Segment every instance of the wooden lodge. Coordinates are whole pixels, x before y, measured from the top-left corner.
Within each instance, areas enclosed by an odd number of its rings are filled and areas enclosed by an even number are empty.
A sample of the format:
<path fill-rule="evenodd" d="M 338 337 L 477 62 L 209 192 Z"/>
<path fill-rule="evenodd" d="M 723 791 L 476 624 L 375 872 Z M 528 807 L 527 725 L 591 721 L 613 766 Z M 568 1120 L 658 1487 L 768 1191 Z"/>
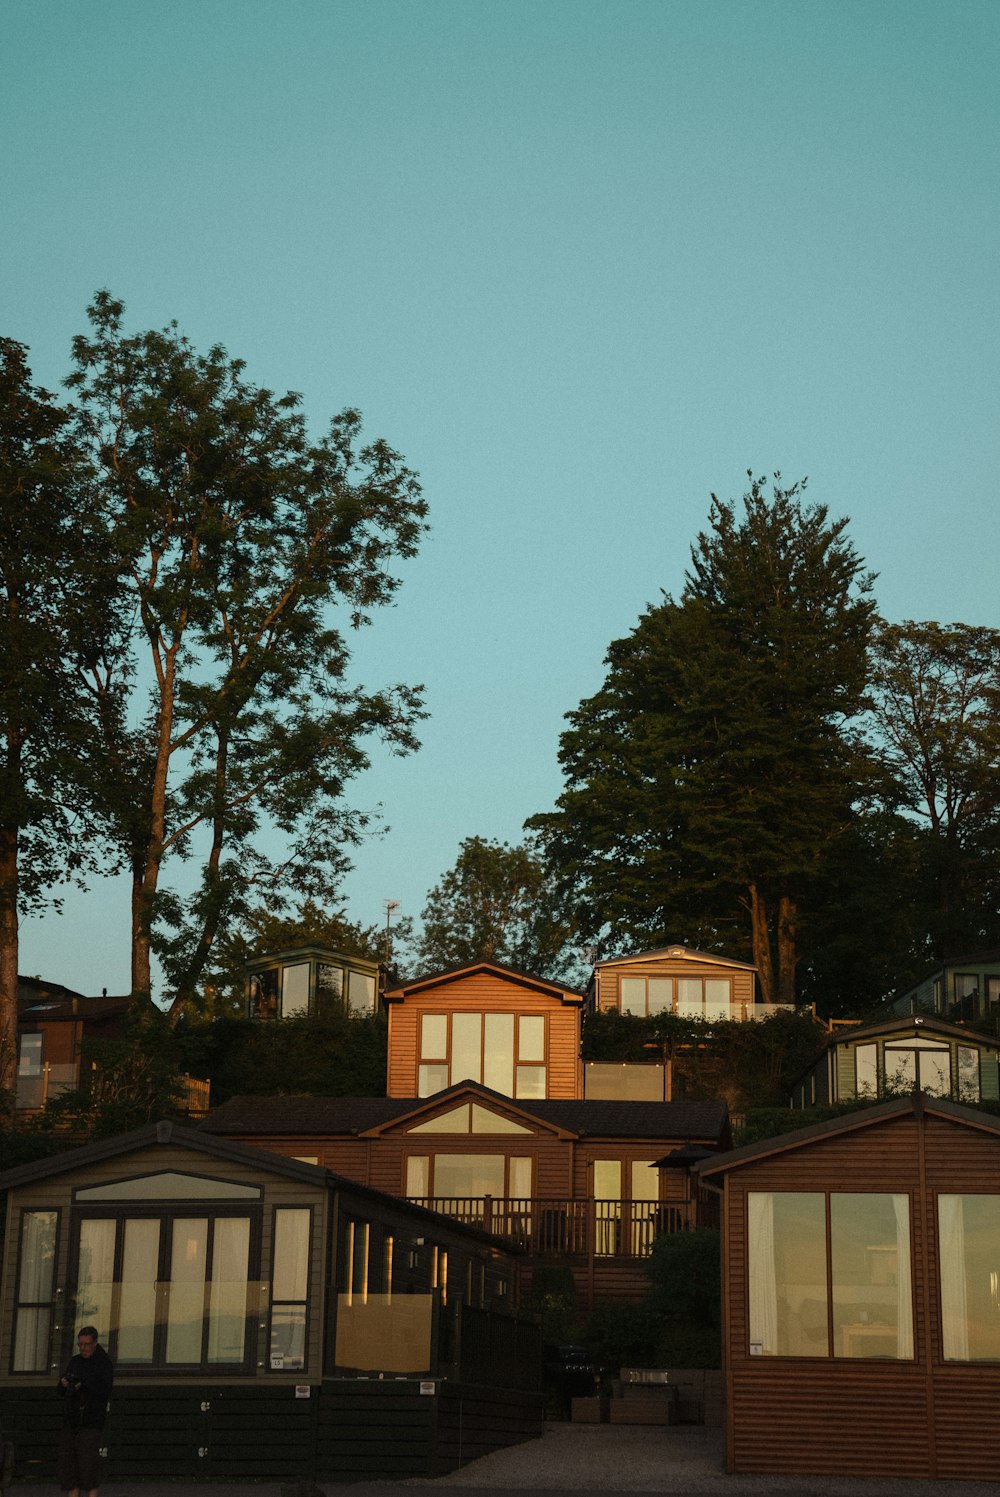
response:
<path fill-rule="evenodd" d="M 299 1158 L 484 1229 L 521 1249 L 526 1284 L 539 1263 L 559 1262 L 571 1269 L 581 1310 L 603 1300 L 641 1298 L 648 1286 L 643 1266 L 656 1234 L 718 1222 L 716 1196 L 699 1188 L 687 1154 L 674 1163 L 670 1155 L 688 1145 L 715 1151 L 729 1147 L 728 1113 L 723 1102 L 623 1102 L 552 1098 L 515 1100 L 472 1082 L 463 1082 L 426 1098 L 240 1097 L 220 1106 L 202 1126 L 206 1131 Z"/>
<path fill-rule="evenodd" d="M 117 1368 L 113 1407 L 106 1431 L 109 1477 L 216 1480 L 436 1476 L 475 1456 L 541 1432 L 541 1350 L 537 1325 L 517 1315 L 516 1250 L 487 1232 L 328 1172 L 325 1168 L 166 1122 L 8 1171 L 0 1179 L 7 1196 L 7 1225 L 0 1296 L 0 1393 L 5 1435 L 17 1444 L 19 1473 L 51 1481 L 62 1417 L 54 1386 L 82 1324 L 94 1323 Z"/>
<path fill-rule="evenodd" d="M 614 1011 L 643 1018 L 671 1014 L 690 1019 L 717 1020 L 743 1020 L 763 1017 L 782 1006 L 756 1004 L 756 968 L 750 964 L 677 945 L 604 960 L 596 964 L 587 993 L 587 1007 L 601 1012 Z"/>
<path fill-rule="evenodd" d="M 700 1165 L 704 1185 L 722 1190 L 724 1355 L 727 1402 L 726 1463 L 730 1473 L 995 1480 L 1000 1469 L 1000 1430 L 995 1415 L 1000 1392 L 1000 1118 L 920 1093 L 741 1148 Z"/>
<path fill-rule="evenodd" d="M 890 1097 L 915 1090 L 969 1104 L 1000 1100 L 1000 1040 L 983 1035 L 966 1026 L 920 1015 L 837 1029 L 828 1035 L 823 1051 L 791 1088 L 791 1105 L 797 1108 Z"/>

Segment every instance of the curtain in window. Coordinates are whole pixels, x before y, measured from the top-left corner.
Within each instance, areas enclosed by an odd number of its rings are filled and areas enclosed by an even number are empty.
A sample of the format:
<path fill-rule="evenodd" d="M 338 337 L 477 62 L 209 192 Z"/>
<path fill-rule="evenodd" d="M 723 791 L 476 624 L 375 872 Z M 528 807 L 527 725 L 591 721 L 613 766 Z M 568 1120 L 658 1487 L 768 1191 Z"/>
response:
<path fill-rule="evenodd" d="M 773 1195 L 768 1192 L 749 1192 L 748 1197 L 748 1250 L 750 1351 L 768 1355 L 777 1353 L 777 1294 L 774 1234 Z"/>
<path fill-rule="evenodd" d="M 892 1199 L 896 1225 L 897 1274 L 897 1357 L 901 1359 L 913 1358 L 912 1288 L 911 1275 L 909 1208 L 909 1197 L 904 1194 L 893 1194 Z"/>
<path fill-rule="evenodd" d="M 946 1360 L 969 1361 L 968 1298 L 963 1197 L 956 1195 L 938 1195 L 938 1202 L 943 1354 Z"/>

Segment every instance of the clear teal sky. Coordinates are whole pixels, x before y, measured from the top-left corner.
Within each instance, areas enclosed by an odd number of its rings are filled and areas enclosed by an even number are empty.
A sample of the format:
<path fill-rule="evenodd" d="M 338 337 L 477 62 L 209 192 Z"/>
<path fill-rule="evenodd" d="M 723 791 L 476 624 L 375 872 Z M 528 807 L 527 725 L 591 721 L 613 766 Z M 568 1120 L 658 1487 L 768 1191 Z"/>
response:
<path fill-rule="evenodd" d="M 811 477 L 810 496 L 849 516 L 886 615 L 997 624 L 999 4 L 994 0 L 660 0 L 141 0 L 4 0 L 0 5 L 0 332 L 31 344 L 35 378 L 54 387 L 96 287 L 125 298 L 131 327 L 177 322 L 199 345 L 221 340 L 262 384 L 301 391 L 316 423 L 350 403 L 422 473 L 434 534 L 406 571 L 397 607 L 358 643 L 362 679 L 425 681 L 431 713 L 420 754 L 401 762 L 379 757 L 356 797 L 382 806 L 391 832 L 360 850 L 348 887 L 352 917 L 377 922 L 389 897 L 414 916 L 467 834 L 517 839 L 524 817 L 550 806 L 560 787 L 555 751 L 563 715 L 600 684 L 604 651 L 663 589 L 676 592 L 711 493 L 738 498 L 748 469 Z M 88 990 L 127 987 L 127 902 L 123 889 L 108 885 L 24 930 L 21 968 Z"/>

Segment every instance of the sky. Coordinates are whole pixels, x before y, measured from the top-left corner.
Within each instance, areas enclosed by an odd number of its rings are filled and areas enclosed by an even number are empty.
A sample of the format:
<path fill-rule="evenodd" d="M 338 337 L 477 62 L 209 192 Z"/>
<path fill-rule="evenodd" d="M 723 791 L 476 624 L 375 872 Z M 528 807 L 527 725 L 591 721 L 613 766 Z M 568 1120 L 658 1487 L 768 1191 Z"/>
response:
<path fill-rule="evenodd" d="M 809 479 L 808 497 L 847 517 L 885 616 L 1000 625 L 997 585 L 1000 6 L 993 0 L 607 0 L 0 0 L 0 334 L 28 343 L 35 380 L 57 390 L 95 289 L 124 299 L 129 331 L 177 323 L 200 349 L 221 341 L 260 385 L 299 391 L 314 431 L 350 405 L 421 474 L 432 529 L 418 556 L 402 565 L 397 603 L 356 640 L 355 676 L 367 685 L 423 682 L 429 714 L 418 754 L 395 760 L 377 749 L 351 800 L 382 815 L 385 831 L 358 849 L 343 891 L 351 919 L 380 924 L 387 899 L 414 918 L 468 835 L 519 841 L 525 818 L 550 808 L 562 788 L 556 752 L 565 714 L 601 685 L 605 652 L 664 591 L 677 594 L 712 495 L 739 500 L 753 472 Z M 23 922 L 20 969 L 88 992 L 128 990 L 128 889 L 108 879 L 67 897 L 62 914 Z"/>

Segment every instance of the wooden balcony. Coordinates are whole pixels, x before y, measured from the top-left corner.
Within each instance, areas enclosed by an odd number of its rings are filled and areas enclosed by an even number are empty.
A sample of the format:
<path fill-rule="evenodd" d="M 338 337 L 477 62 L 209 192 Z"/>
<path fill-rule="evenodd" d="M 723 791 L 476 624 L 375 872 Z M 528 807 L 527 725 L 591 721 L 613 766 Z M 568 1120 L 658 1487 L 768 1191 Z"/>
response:
<path fill-rule="evenodd" d="M 682 1231 L 704 1224 L 694 1203 L 671 1205 L 649 1202 L 626 1202 L 594 1199 L 506 1198 L 488 1196 L 478 1197 L 437 1197 L 415 1198 L 419 1204 L 464 1223 L 479 1226 L 520 1247 L 532 1258 L 641 1259 L 649 1256 L 655 1236 Z"/>

